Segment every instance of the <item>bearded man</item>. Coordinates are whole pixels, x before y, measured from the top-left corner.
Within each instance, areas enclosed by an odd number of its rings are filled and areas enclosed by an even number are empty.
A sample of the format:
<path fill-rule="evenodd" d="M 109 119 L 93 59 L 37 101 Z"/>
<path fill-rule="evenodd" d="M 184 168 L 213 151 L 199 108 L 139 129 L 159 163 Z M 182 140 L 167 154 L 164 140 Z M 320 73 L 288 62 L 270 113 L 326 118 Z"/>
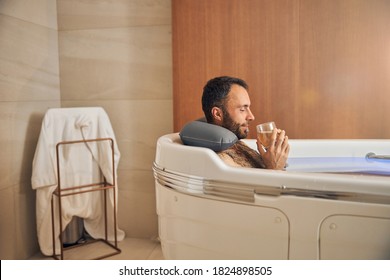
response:
<path fill-rule="evenodd" d="M 221 126 L 233 132 L 239 140 L 231 147 L 218 153 L 219 157 L 232 166 L 273 169 L 278 170 L 282 170 L 285 168 L 290 148 L 286 134 L 284 130 L 274 129 L 272 133 L 270 148 L 265 149 L 257 138 L 257 152 L 240 140 L 246 138 L 249 132 L 249 123 L 255 119 L 253 114 L 250 109 L 250 101 L 247 83 L 242 79 L 226 76 L 214 78 L 208 81 L 203 90 L 202 101 L 202 108 L 208 123 L 210 123 Z"/>

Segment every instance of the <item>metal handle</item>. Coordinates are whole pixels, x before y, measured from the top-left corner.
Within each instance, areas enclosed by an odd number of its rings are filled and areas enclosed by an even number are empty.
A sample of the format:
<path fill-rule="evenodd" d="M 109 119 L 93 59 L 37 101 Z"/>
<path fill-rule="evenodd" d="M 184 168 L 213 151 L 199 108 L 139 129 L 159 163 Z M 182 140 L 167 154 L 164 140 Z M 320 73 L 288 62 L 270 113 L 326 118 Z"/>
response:
<path fill-rule="evenodd" d="M 390 160 L 390 155 L 376 155 L 375 153 L 371 152 L 369 153 L 367 153 L 366 158 L 367 159 L 379 159 Z"/>

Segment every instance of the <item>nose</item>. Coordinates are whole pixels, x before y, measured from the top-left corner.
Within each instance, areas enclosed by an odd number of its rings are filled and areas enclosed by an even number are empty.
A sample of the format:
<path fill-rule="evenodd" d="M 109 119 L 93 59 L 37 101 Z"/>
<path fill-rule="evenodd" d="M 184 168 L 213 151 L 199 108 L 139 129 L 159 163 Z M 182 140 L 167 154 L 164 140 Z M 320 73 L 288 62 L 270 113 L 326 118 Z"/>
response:
<path fill-rule="evenodd" d="M 248 109 L 248 114 L 247 119 L 251 121 L 253 121 L 255 118 L 253 114 L 249 108 Z"/>

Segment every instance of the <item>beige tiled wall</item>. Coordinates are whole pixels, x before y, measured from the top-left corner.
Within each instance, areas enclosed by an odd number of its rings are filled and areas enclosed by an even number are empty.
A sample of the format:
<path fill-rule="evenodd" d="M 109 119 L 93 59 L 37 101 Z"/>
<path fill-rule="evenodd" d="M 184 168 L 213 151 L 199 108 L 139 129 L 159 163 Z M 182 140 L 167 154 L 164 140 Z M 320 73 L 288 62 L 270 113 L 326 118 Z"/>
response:
<path fill-rule="evenodd" d="M 55 1 L 47 0 L 30 1 L 26 0 L 1 0 L 0 5 L 0 259 L 23 259 L 29 257 L 39 249 L 36 239 L 35 212 L 35 194 L 31 187 L 30 181 L 31 175 L 31 165 L 43 115 L 47 108 L 60 106 L 58 43 L 56 5 Z"/>
<path fill-rule="evenodd" d="M 171 0 L 119 0 L 115 1 L 95 0 L 58 0 L 59 55 L 60 59 L 61 103 L 63 107 L 100 106 L 104 108 L 110 117 L 116 136 L 121 155 L 118 173 L 119 197 L 119 225 L 129 237 L 152 238 L 157 236 L 157 219 L 155 207 L 155 196 L 152 169 L 157 138 L 164 134 L 172 132 L 173 115 L 172 106 L 171 17 Z"/>
<path fill-rule="evenodd" d="M 171 50 L 171 0 L 56 0 L 0 0 L 0 133 L 0 255 L 0 259 L 25 259 L 39 250 L 36 239 L 35 212 L 35 192 L 30 189 L 31 165 L 43 115 L 49 107 L 102 106 L 107 112 L 113 125 L 121 155 L 119 170 L 119 224 L 129 237 L 154 238 L 157 234 L 157 217 L 155 211 L 155 200 L 153 174 L 151 169 L 154 158 L 156 141 L 159 136 L 172 132 L 172 73 Z"/>

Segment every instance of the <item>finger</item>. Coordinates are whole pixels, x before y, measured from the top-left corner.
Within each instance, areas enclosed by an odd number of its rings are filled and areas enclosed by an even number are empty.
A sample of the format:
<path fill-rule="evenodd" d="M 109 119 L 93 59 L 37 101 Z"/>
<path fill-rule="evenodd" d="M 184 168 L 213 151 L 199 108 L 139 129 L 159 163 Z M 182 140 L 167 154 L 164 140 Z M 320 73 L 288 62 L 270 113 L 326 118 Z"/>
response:
<path fill-rule="evenodd" d="M 286 151 L 286 156 L 288 156 L 290 151 L 290 145 L 288 145 Z"/>
<path fill-rule="evenodd" d="M 282 150 L 286 150 L 288 148 L 289 150 L 288 136 L 285 136 L 283 142 L 282 146 Z"/>
<path fill-rule="evenodd" d="M 284 156 L 286 159 L 286 161 L 289 156 L 290 149 L 290 145 L 288 145 L 284 151 Z"/>
<path fill-rule="evenodd" d="M 261 156 L 263 156 L 266 152 L 265 148 L 264 147 L 261 143 L 262 142 L 257 141 L 257 144 L 258 150 Z"/>
<path fill-rule="evenodd" d="M 278 130 L 275 128 L 272 133 L 270 146 L 269 149 L 270 150 L 272 150 L 273 152 L 275 144 L 277 140 Z"/>
<path fill-rule="evenodd" d="M 277 148 L 281 148 L 283 143 L 284 143 L 285 136 L 285 132 L 286 131 L 282 130 L 281 131 L 278 135 L 276 143 Z"/>

